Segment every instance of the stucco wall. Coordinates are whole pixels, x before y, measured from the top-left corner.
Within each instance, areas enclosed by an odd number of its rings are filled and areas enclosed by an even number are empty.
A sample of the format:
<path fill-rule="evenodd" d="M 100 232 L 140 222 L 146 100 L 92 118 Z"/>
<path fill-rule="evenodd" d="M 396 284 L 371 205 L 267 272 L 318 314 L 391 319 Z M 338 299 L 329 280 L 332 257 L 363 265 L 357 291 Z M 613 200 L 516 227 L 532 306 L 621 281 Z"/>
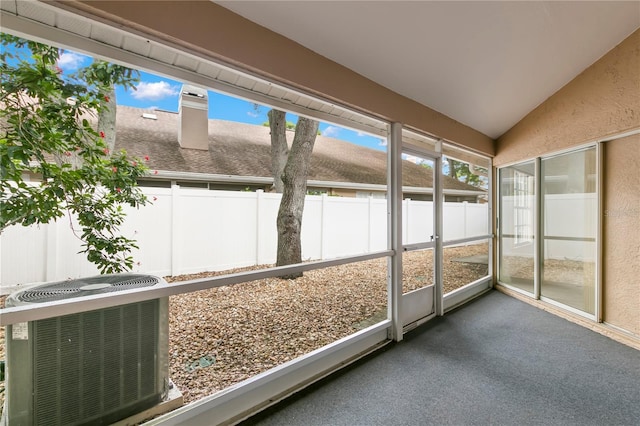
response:
<path fill-rule="evenodd" d="M 531 158 L 547 153 L 559 150 L 632 129 L 640 127 L 640 29 L 630 36 L 548 99 L 497 140 L 494 166 Z"/>
<path fill-rule="evenodd" d="M 434 110 L 400 95 L 278 34 L 256 24 L 210 1 L 92 1 L 58 1 L 53 3 L 61 7 L 143 34 L 148 37 L 235 65 L 275 81 L 280 82 L 371 114 L 388 121 L 397 121 L 491 156 L 494 150 L 494 142 L 491 138 Z"/>
<path fill-rule="evenodd" d="M 605 148 L 604 175 L 604 214 L 603 218 L 604 232 L 603 258 L 604 262 L 603 278 L 604 320 L 608 323 L 615 325 L 640 336 L 640 279 L 638 274 L 640 264 L 640 134 L 603 144 Z"/>

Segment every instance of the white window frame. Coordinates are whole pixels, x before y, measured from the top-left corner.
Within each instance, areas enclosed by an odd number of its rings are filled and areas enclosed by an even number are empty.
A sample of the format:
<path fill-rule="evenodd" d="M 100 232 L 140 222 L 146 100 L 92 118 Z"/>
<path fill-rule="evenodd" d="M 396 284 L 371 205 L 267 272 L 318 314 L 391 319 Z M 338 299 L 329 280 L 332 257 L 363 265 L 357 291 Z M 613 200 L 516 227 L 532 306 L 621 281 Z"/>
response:
<path fill-rule="evenodd" d="M 514 242 L 515 246 L 521 246 L 533 243 L 534 223 L 534 213 L 531 187 L 534 177 L 518 170 L 514 170 L 513 181 L 514 207 L 515 212 L 514 219 Z"/>

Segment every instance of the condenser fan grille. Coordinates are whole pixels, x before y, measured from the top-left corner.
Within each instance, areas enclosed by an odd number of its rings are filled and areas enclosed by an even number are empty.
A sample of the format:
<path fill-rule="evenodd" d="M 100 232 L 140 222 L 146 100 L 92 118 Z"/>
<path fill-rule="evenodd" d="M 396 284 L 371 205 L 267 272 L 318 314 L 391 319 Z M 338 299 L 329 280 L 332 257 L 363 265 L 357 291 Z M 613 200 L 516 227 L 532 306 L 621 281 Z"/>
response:
<path fill-rule="evenodd" d="M 27 303 L 39 303 L 63 300 L 75 297 L 85 296 L 108 293 L 138 288 L 153 286 L 160 283 L 160 279 L 154 276 L 137 274 L 111 274 L 79 279 L 56 282 L 38 286 L 32 289 L 27 289 L 12 296 L 18 304 Z"/>

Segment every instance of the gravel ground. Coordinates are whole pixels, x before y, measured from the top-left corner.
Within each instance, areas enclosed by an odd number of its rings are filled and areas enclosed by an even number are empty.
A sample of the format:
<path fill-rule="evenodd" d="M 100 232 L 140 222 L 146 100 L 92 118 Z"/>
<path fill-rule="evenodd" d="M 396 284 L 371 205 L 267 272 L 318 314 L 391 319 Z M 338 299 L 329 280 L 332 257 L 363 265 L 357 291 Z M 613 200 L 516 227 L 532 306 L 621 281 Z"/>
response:
<path fill-rule="evenodd" d="M 386 287 L 387 259 L 378 259 L 306 272 L 303 277 L 295 280 L 266 279 L 170 297 L 170 377 L 183 394 L 186 403 L 199 399 L 349 335 L 362 328 L 386 318 L 387 291 Z M 487 253 L 487 244 L 445 249 L 445 293 L 487 275 L 487 265 L 452 261 L 456 258 Z M 403 269 L 403 291 L 406 292 L 432 283 L 432 250 L 405 253 Z M 262 266 L 212 273 L 204 273 L 165 278 L 169 283 L 266 267 Z M 4 326 L 0 330 L 0 359 L 4 359 Z M 2 409 L 4 383 L 0 383 L 0 414 Z M 4 297 L 0 297 L 0 306 L 4 306 Z"/>
<path fill-rule="evenodd" d="M 551 259 L 545 259 L 543 266 L 544 279 L 550 281 L 576 285 L 582 285 L 586 282 L 595 282 L 595 263 L 579 261 L 568 259 L 563 260 Z M 502 274 L 516 279 L 531 281 L 534 273 L 534 264 L 533 259 L 513 256 L 506 256 L 502 262 Z"/>
<path fill-rule="evenodd" d="M 183 394 L 186 403 L 199 399 L 349 335 L 366 326 L 386 318 L 387 291 L 386 287 L 387 259 L 379 259 L 306 272 L 303 277 L 294 281 L 271 278 L 233 286 L 217 288 L 170 297 L 170 360 L 171 378 Z M 446 249 L 445 258 L 445 293 L 454 290 L 487 274 L 487 265 L 456 262 L 451 259 L 487 253 L 487 244 Z M 431 250 L 406 253 L 404 257 L 403 278 L 405 292 L 430 284 L 432 280 Z M 218 275 L 213 272 L 166 278 L 172 282 Z"/>

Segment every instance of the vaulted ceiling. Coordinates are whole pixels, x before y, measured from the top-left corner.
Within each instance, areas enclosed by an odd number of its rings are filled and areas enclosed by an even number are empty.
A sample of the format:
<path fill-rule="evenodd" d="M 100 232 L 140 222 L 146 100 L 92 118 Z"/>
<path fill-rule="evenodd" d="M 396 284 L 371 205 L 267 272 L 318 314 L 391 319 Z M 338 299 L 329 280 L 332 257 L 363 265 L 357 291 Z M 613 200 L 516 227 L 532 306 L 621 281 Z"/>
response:
<path fill-rule="evenodd" d="M 440 112 L 493 138 L 499 137 L 528 113 L 640 27 L 640 1 L 617 2 L 611 1 L 567 2 L 551 1 L 511 2 L 351 1 L 215 1 L 220 5 L 254 22 L 280 34 L 392 90 Z"/>

